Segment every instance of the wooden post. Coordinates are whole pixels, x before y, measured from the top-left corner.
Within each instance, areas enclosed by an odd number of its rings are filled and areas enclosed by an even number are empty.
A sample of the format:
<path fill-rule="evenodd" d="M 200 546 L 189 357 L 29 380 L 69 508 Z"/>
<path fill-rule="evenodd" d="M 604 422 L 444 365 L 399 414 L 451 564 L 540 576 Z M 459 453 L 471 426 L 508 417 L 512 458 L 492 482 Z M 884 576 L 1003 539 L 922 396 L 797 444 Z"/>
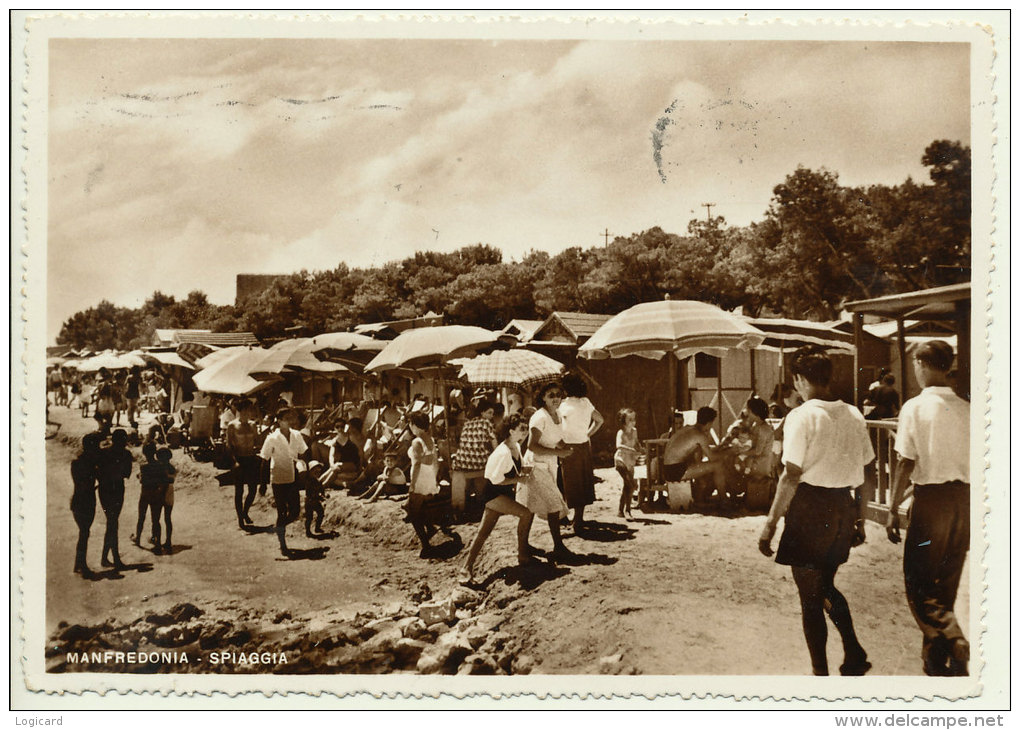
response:
<path fill-rule="evenodd" d="M 901 403 L 906 401 L 910 396 L 907 391 L 907 356 L 905 336 L 904 318 L 901 316 L 896 318 L 897 330 L 897 340 L 898 354 L 900 362 L 900 374 L 899 374 L 901 385 L 900 389 L 901 393 Z"/>
<path fill-rule="evenodd" d="M 854 385 L 854 403 L 858 408 L 862 408 L 862 360 L 863 338 L 863 314 L 855 311 L 854 316 Z"/>
<path fill-rule="evenodd" d="M 970 321 L 971 303 L 969 299 L 956 301 L 954 307 L 957 341 L 957 374 L 955 388 L 958 395 L 969 401 L 971 388 L 971 350 L 970 345 L 971 325 Z"/>
<path fill-rule="evenodd" d="M 722 375 L 723 358 L 719 356 L 717 366 L 717 398 L 718 404 L 717 415 L 717 419 L 719 426 L 719 437 L 721 440 L 723 433 L 723 411 L 724 409 Z"/>
<path fill-rule="evenodd" d="M 749 352 L 750 380 L 750 388 L 752 395 L 757 395 L 756 382 L 756 367 L 755 358 L 756 350 L 752 349 Z"/>
<path fill-rule="evenodd" d="M 668 358 L 669 404 L 670 411 L 668 415 L 667 421 L 671 423 L 672 415 L 672 410 L 677 407 L 677 387 L 678 361 L 675 352 L 670 352 L 665 356 Z"/>

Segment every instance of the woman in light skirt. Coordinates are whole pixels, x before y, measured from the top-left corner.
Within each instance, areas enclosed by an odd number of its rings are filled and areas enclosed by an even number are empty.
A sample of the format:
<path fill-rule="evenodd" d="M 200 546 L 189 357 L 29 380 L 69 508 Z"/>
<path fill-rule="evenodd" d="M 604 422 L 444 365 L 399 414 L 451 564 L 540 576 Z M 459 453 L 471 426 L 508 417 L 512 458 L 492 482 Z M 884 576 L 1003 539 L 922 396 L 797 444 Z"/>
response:
<path fill-rule="evenodd" d="M 539 408 L 531 417 L 529 424 L 528 450 L 523 459 L 524 467 L 532 467 L 529 477 L 519 480 L 516 496 L 517 501 L 527 507 L 534 515 L 547 518 L 554 546 L 552 556 L 557 557 L 568 557 L 572 554 L 563 543 L 560 531 L 560 517 L 566 514 L 568 508 L 557 486 L 559 459 L 570 455 L 571 451 L 563 442 L 562 422 L 558 409 L 563 397 L 563 392 L 559 383 L 547 383 L 539 389 L 535 401 Z"/>

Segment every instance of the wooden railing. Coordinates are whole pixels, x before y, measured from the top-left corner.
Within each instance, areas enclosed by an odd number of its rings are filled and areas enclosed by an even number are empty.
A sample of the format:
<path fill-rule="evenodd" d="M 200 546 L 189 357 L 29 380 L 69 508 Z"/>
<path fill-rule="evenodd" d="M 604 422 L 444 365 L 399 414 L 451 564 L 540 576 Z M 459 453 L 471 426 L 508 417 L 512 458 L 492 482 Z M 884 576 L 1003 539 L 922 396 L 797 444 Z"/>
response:
<path fill-rule="evenodd" d="M 865 469 L 865 495 L 868 500 L 868 518 L 884 523 L 891 502 L 892 488 L 898 458 L 894 448 L 897 424 L 895 420 L 867 421 L 868 431 L 876 457 L 875 461 Z"/>

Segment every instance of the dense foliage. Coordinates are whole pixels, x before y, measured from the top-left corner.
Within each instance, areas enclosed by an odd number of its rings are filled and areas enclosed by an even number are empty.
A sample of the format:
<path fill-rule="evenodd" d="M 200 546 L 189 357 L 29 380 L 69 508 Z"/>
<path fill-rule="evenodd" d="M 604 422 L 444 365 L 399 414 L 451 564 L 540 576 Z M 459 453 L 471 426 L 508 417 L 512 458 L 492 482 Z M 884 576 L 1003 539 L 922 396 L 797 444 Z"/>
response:
<path fill-rule="evenodd" d="M 342 263 L 333 270 L 286 275 L 241 307 L 211 305 L 202 292 L 191 292 L 183 302 L 157 291 L 140 309 L 126 309 L 104 301 L 66 320 L 57 343 L 94 349 L 135 347 L 148 343 L 155 328 L 209 328 L 219 331 L 249 330 L 261 337 L 280 336 L 287 327 L 300 326 L 311 332 L 340 331 L 359 323 L 416 316 L 431 311 L 445 314 L 449 322 L 501 328 L 512 318 L 543 318 L 554 309 L 613 314 L 639 302 L 671 297 L 707 301 L 729 309 L 740 306 L 752 316 L 768 311 L 794 318 L 831 319 L 843 301 L 970 280 L 970 149 L 958 143 L 941 140 L 926 148 L 922 161 L 929 168 L 930 182 L 922 185 L 909 179 L 899 186 L 842 187 L 835 172 L 799 167 L 777 186 L 763 220 L 744 227 L 728 227 L 723 217 L 691 222 L 685 235 L 668 233 L 656 227 L 594 249 L 568 248 L 555 256 L 534 250 L 519 261 L 505 261 L 500 250 L 480 243 L 451 253 L 426 252 L 376 268 L 353 269 Z"/>

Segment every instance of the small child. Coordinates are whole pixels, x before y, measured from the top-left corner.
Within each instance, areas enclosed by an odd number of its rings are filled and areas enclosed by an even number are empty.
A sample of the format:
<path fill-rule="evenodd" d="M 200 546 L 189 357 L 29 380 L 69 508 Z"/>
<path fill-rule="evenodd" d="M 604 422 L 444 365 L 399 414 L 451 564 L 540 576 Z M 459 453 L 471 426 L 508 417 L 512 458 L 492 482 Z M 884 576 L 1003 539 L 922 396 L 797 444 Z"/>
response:
<path fill-rule="evenodd" d="M 401 486 L 408 484 L 404 472 L 397 465 L 397 454 L 392 452 L 388 452 L 384 454 L 384 469 L 370 489 L 364 493 L 361 497 L 369 497 L 369 502 L 376 502 L 388 485 Z"/>
<path fill-rule="evenodd" d="M 638 455 L 639 441 L 636 428 L 636 414 L 632 409 L 624 408 L 618 412 L 617 420 L 619 427 L 616 438 L 616 451 L 614 457 L 614 466 L 623 479 L 623 486 L 619 506 L 618 514 L 619 518 L 631 518 L 631 497 L 636 485 L 634 473 Z"/>
<path fill-rule="evenodd" d="M 163 510 L 163 516 L 165 524 L 165 541 L 162 547 L 162 552 L 166 554 L 172 554 L 172 510 L 174 503 L 174 483 L 177 471 L 171 462 L 172 452 L 168 447 L 160 447 L 156 455 L 158 462 L 165 466 L 167 483 L 164 493 Z"/>
<path fill-rule="evenodd" d="M 313 460 L 308 463 L 307 471 L 305 475 L 305 526 L 306 536 L 311 537 L 322 534 L 322 524 L 324 517 L 323 495 L 324 487 L 320 481 L 323 471 L 323 466 L 321 462 Z M 314 516 L 315 523 L 315 534 L 311 528 Z"/>
<path fill-rule="evenodd" d="M 160 516 L 163 510 L 166 490 L 170 482 L 167 465 L 157 460 L 157 447 L 155 442 L 149 441 L 144 444 L 142 451 L 145 461 L 139 468 L 139 478 L 141 486 L 138 508 L 138 519 L 135 533 L 132 537 L 132 542 L 139 547 L 147 510 L 151 512 L 151 520 L 152 526 L 151 541 L 154 545 L 154 552 L 159 555 L 162 550 L 160 539 L 161 535 Z"/>

